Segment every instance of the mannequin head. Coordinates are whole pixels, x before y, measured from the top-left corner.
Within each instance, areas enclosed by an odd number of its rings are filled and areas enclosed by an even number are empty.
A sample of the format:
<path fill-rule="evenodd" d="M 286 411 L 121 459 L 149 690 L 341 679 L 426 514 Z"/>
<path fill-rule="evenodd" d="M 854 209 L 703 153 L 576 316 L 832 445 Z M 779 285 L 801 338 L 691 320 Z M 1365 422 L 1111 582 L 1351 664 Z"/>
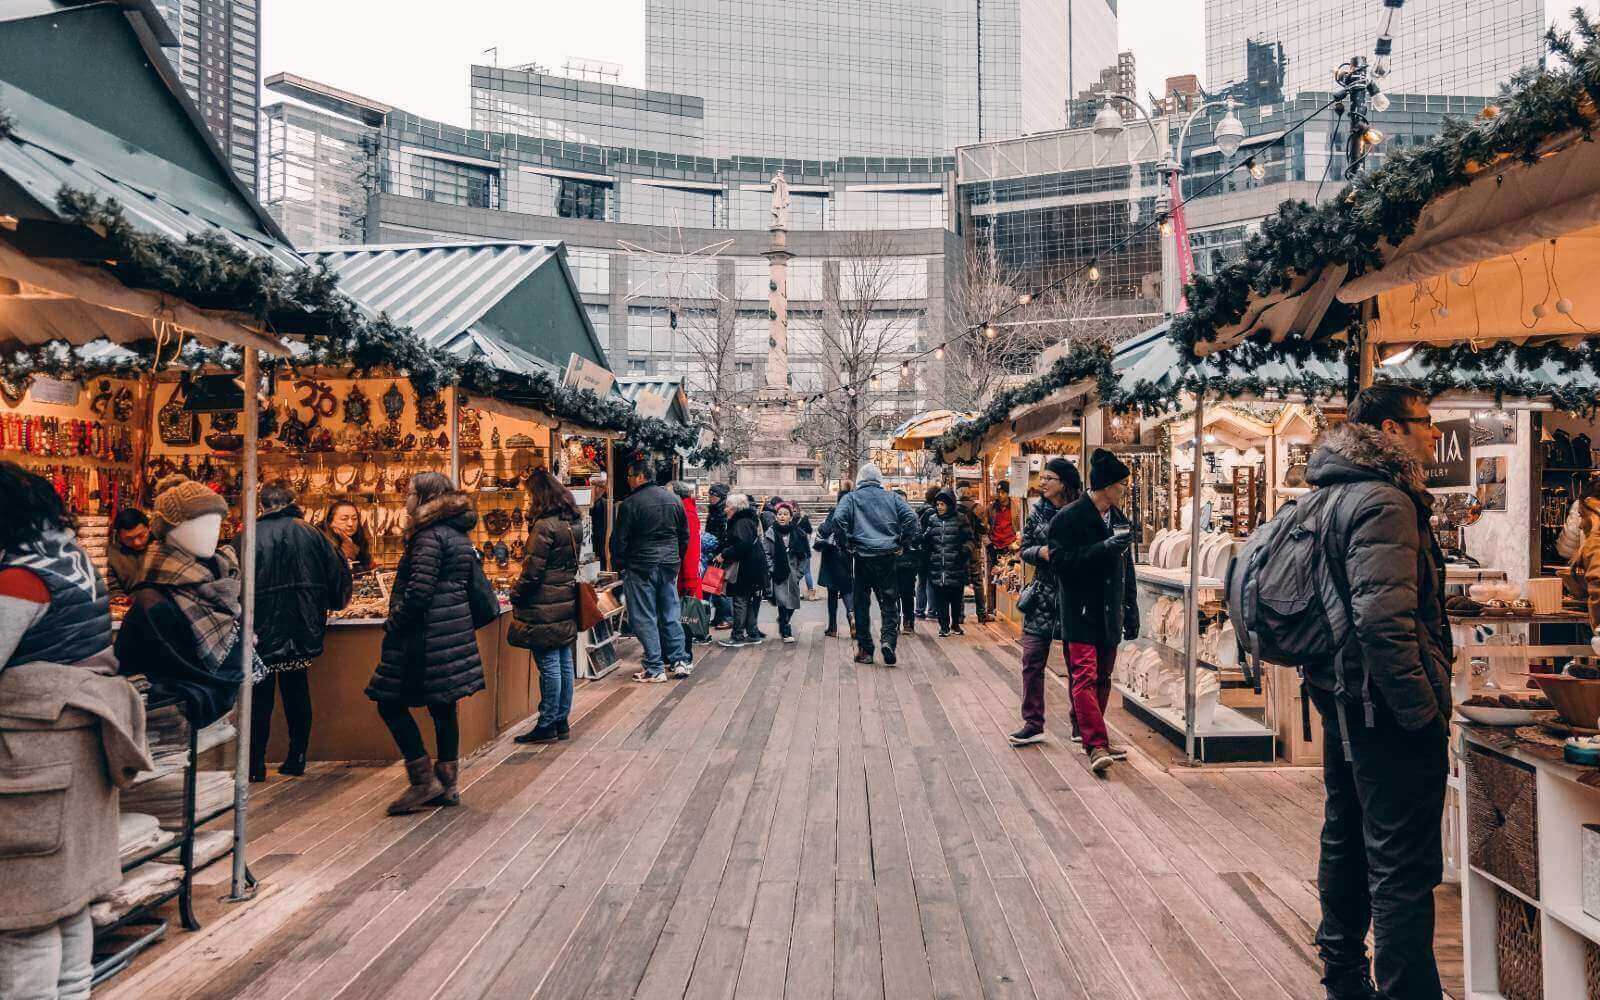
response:
<path fill-rule="evenodd" d="M 169 529 L 165 538 L 172 544 L 199 559 L 206 559 L 214 555 L 218 546 L 222 516 L 214 513 L 207 513 L 183 522 Z"/>

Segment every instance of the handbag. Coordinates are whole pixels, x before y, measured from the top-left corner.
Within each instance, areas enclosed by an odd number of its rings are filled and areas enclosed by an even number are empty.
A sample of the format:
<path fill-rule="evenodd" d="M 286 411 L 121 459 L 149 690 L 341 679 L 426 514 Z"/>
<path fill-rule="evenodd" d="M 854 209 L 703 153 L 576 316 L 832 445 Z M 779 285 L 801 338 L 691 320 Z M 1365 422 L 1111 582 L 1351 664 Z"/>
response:
<path fill-rule="evenodd" d="M 1021 592 L 1016 603 L 1017 610 L 1025 616 L 1033 613 L 1039 601 L 1039 583 L 1035 581 L 1029 583 Z"/>
<path fill-rule="evenodd" d="M 469 606 L 474 630 L 480 629 L 497 620 L 500 614 L 500 602 L 484 571 L 481 561 L 475 558 L 472 562 L 471 577 L 469 584 Z"/>
<path fill-rule="evenodd" d="M 724 592 L 726 580 L 726 572 L 721 566 L 713 565 L 708 565 L 702 573 L 701 582 L 703 593 L 721 596 Z"/>
<path fill-rule="evenodd" d="M 581 580 L 575 583 L 576 593 L 577 625 L 580 631 L 588 631 L 599 625 L 605 617 L 599 606 L 598 594 L 592 584 Z M 572 536 L 575 566 L 578 562 L 578 544 L 576 531 Z"/>
<path fill-rule="evenodd" d="M 680 603 L 680 620 L 686 632 L 698 640 L 708 640 L 711 634 L 710 624 L 711 618 L 707 604 L 704 600 L 690 596 L 684 596 Z"/>

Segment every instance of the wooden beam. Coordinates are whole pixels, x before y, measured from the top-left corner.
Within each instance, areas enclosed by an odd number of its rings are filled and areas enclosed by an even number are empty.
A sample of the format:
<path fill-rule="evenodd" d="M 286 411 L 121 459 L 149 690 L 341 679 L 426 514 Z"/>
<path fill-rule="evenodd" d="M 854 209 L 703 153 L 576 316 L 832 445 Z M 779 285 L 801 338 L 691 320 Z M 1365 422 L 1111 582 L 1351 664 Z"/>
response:
<path fill-rule="evenodd" d="M 20 251 L 34 259 L 104 262 L 115 256 L 102 228 L 58 221 L 28 218 L 19 220 L 15 230 L 7 239 Z"/>

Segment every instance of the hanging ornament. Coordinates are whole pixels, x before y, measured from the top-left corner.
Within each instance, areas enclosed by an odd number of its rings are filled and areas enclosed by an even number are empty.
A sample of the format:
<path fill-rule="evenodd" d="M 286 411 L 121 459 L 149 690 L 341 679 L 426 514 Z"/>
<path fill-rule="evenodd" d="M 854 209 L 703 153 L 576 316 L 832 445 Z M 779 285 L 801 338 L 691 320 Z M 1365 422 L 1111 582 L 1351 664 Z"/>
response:
<path fill-rule="evenodd" d="M 1532 315 L 1537 320 L 1545 318 L 1548 312 L 1546 305 L 1542 302 L 1535 304 L 1532 308 Z"/>
<path fill-rule="evenodd" d="M 390 386 L 381 399 L 383 409 L 391 422 L 398 421 L 405 411 L 405 398 L 397 383 L 392 382 Z"/>
<path fill-rule="evenodd" d="M 1556 302 L 1556 309 L 1558 313 L 1566 316 L 1570 316 L 1574 309 L 1573 301 L 1568 298 L 1563 297 Z"/>
<path fill-rule="evenodd" d="M 345 423 L 358 428 L 369 426 L 371 418 L 370 401 L 358 383 L 353 384 L 343 403 L 343 408 Z"/>
<path fill-rule="evenodd" d="M 443 426 L 447 419 L 446 408 L 442 396 L 437 394 L 419 398 L 417 402 L 417 422 L 420 427 L 426 430 L 435 430 Z"/>

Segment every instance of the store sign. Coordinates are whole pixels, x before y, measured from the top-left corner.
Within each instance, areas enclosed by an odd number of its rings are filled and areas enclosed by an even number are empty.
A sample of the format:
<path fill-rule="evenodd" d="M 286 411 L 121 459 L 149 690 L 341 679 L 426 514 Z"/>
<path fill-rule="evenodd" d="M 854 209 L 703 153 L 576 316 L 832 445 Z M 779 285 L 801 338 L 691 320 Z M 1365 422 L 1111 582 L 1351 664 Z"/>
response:
<path fill-rule="evenodd" d="M 578 390 L 587 389 L 604 399 L 610 392 L 615 379 L 610 371 L 598 364 L 573 353 L 570 358 L 563 380 L 564 385 Z"/>
<path fill-rule="evenodd" d="M 31 383 L 30 392 L 34 402 L 42 404 L 69 406 L 75 406 L 79 399 L 81 388 L 78 382 L 71 380 L 61 380 L 37 375 Z"/>
<path fill-rule="evenodd" d="M 1430 489 L 1471 486 L 1472 482 L 1471 453 L 1472 428 L 1470 419 L 1439 421 L 1435 425 L 1442 435 L 1436 446 L 1434 461 L 1425 467 L 1426 486 Z"/>
<path fill-rule="evenodd" d="M 642 418 L 665 418 L 670 403 L 667 398 L 651 390 L 641 390 L 635 398 L 634 405 L 636 415 Z"/>

